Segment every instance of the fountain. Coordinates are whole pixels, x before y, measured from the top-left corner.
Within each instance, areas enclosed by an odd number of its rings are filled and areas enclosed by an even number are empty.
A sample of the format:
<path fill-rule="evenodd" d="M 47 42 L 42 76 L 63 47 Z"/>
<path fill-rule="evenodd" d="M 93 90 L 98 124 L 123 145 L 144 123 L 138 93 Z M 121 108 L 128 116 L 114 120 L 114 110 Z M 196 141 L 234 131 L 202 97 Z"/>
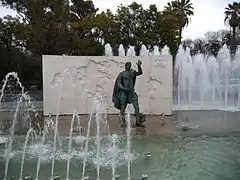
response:
<path fill-rule="evenodd" d="M 117 136 L 118 135 L 114 134 L 112 136 L 112 180 L 115 180 L 116 178 L 116 173 L 115 175 L 116 171 L 116 166 L 115 162 L 116 156 L 116 151 L 115 153 L 116 147 Z"/>
<path fill-rule="evenodd" d="M 170 55 L 169 48 L 165 45 L 163 49 L 162 49 L 160 54 L 163 55 Z"/>
<path fill-rule="evenodd" d="M 84 153 L 87 154 L 88 150 L 88 146 L 90 133 L 90 128 L 92 119 L 92 115 L 91 113 L 88 123 L 88 127 L 87 132 L 85 145 L 85 149 Z M 86 178 L 85 175 L 85 171 L 87 159 L 87 156 L 84 156 L 83 166 L 82 175 L 82 180 L 84 180 Z"/>
<path fill-rule="evenodd" d="M 154 46 L 154 48 L 152 52 L 150 53 L 147 48 L 143 43 L 141 46 L 140 52 L 140 56 L 147 56 L 151 55 L 155 56 L 164 55 L 170 55 L 169 48 L 166 46 L 164 46 L 164 47 L 161 51 L 160 53 L 159 48 L 158 46 Z M 113 55 L 111 46 L 109 45 L 111 44 L 106 44 L 105 47 L 105 56 L 111 56 Z M 127 50 L 127 54 L 126 56 L 136 56 L 135 47 L 133 46 L 129 46 L 129 48 Z M 121 44 L 118 49 L 119 56 L 125 56 L 125 49 L 124 48 L 122 44 Z"/>
<path fill-rule="evenodd" d="M 17 86 L 18 84 L 21 90 L 21 94 L 24 94 L 24 88 L 20 81 L 16 72 L 11 72 L 9 73 L 5 76 L 5 77 L 3 85 L 1 90 L 0 91 L 1 93 L 0 98 L 0 102 L 2 102 L 3 96 L 4 96 L 4 92 L 6 88 L 9 78 L 12 77 L 17 80 Z M 1 107 L 1 103 L 0 104 L 0 109 Z"/>
<path fill-rule="evenodd" d="M 105 56 L 113 56 L 113 54 L 112 49 L 110 44 L 109 43 L 105 45 Z"/>
<path fill-rule="evenodd" d="M 31 127 L 27 133 L 26 138 L 24 145 L 22 157 L 21 166 L 20 175 L 19 180 L 23 180 L 23 173 L 24 163 L 26 152 L 27 147 L 29 139 L 30 134 L 34 131 L 33 130 Z M 6 179 L 6 176 L 5 177 Z"/>
<path fill-rule="evenodd" d="M 101 98 L 100 94 L 96 94 L 98 95 L 98 97 L 96 96 L 96 123 L 97 132 L 96 135 L 96 143 L 97 149 L 96 155 L 97 175 L 97 180 L 100 180 L 100 129 L 101 113 Z"/>
<path fill-rule="evenodd" d="M 119 56 L 125 56 L 125 50 L 122 44 L 121 44 L 118 49 Z"/>
<path fill-rule="evenodd" d="M 14 113 L 12 121 L 7 124 L 10 124 L 9 133 L 10 134 L 6 151 L 5 173 L 3 179 L 6 180 L 12 151 L 13 149 L 13 142 L 15 134 L 15 132 L 20 132 L 26 128 L 30 130 L 28 130 L 25 142 L 24 151 L 22 157 L 21 169 L 20 176 L 20 180 L 22 179 L 23 167 L 25 156 L 25 146 L 27 146 L 28 140 L 31 132 L 32 134 L 34 128 L 35 130 L 39 130 L 40 124 L 38 124 L 38 127 L 34 127 L 32 129 L 32 126 L 34 126 L 33 120 L 29 113 L 30 112 L 34 112 L 35 114 L 35 110 L 30 97 L 25 91 L 24 93 L 24 88 L 17 75 L 17 73 L 13 72 L 9 72 L 5 77 L 1 91 L 0 100 L 0 109 L 1 107 L 1 103 L 4 96 L 4 93 L 7 87 L 7 84 L 10 78 L 13 78 L 13 80 L 16 80 L 16 84 L 18 85 L 20 89 L 20 93 L 18 96 L 17 104 Z M 37 114 L 32 115 L 35 117 L 36 115 Z M 16 128 L 18 124 L 18 129 L 16 129 Z M 5 131 L 8 128 L 6 127 Z M 18 119 L 21 118 L 21 120 Z"/>
<path fill-rule="evenodd" d="M 77 115 L 78 117 L 77 111 L 75 110 L 72 117 L 70 128 L 69 135 L 69 139 L 68 152 L 67 167 L 67 171 L 66 180 L 67 180 L 71 179 L 69 177 L 70 169 L 70 165 L 71 155 L 70 157 L 72 146 L 72 138 L 73 128 L 74 122 L 76 118 Z"/>
<path fill-rule="evenodd" d="M 130 165 L 131 161 L 131 155 L 130 157 L 131 153 L 131 124 L 130 113 L 128 113 L 126 118 L 127 124 L 127 161 L 128 165 L 127 163 L 128 171 L 128 180 L 131 180 L 131 163 Z"/>
<path fill-rule="evenodd" d="M 202 54 L 198 54 L 192 58 L 190 55 L 190 51 L 187 47 L 186 51 L 183 50 L 182 46 L 180 46 L 176 60 L 175 75 L 178 79 L 177 87 L 175 87 L 174 109 L 179 110 L 200 110 L 207 109 L 212 110 L 216 109 L 223 110 L 238 111 L 240 108 L 239 104 L 240 100 L 240 86 L 239 61 L 239 55 L 240 49 L 239 47 L 235 59 L 231 62 L 230 52 L 226 45 L 224 45 L 218 54 L 217 58 L 209 56 L 210 57 L 206 57 Z"/>
<path fill-rule="evenodd" d="M 43 132 L 43 134 L 41 140 L 40 147 L 40 151 L 38 157 L 37 164 L 37 168 L 36 173 L 35 180 L 38 180 L 39 174 L 41 163 L 42 155 L 44 146 L 43 146 L 45 142 L 47 131 L 49 127 L 50 129 L 50 126 L 45 126 Z"/>
<path fill-rule="evenodd" d="M 65 78 L 65 74 L 67 73 L 69 69 L 65 69 L 67 70 L 64 70 L 61 81 L 60 82 L 59 94 L 58 98 L 57 107 L 56 113 L 55 126 L 54 136 L 53 149 L 53 156 L 52 160 L 51 173 L 51 178 L 49 179 L 54 180 L 54 171 L 55 165 L 56 149 L 56 144 L 57 138 L 58 126 L 59 116 L 60 106 L 62 94 L 62 90 Z M 37 176 L 36 178 L 38 178 Z"/>
<path fill-rule="evenodd" d="M 108 154 L 103 156 L 103 151 L 107 151 L 101 147 L 102 142 L 105 137 L 101 135 L 101 126 L 106 124 L 104 118 L 106 118 L 106 114 L 103 100 L 101 94 L 97 93 L 93 100 L 94 105 L 96 108 L 96 112 L 90 115 L 86 136 L 80 135 L 84 139 L 80 143 L 84 146 L 81 157 L 82 160 L 83 158 L 82 179 L 88 179 L 88 176 L 86 176 L 86 168 L 88 163 L 92 162 L 96 165 L 96 169 L 97 175 L 96 179 L 100 180 L 100 167 L 110 165 L 112 169 L 112 179 L 119 177 L 116 173 L 116 168 L 123 163 L 124 156 L 122 155 L 121 160 L 122 161 L 119 165 L 119 157 L 118 157 L 121 153 L 124 154 L 124 150 L 119 149 L 118 140 L 118 135 L 114 134 L 112 136 L 108 133 L 107 139 L 109 140 L 110 146 L 113 154 L 110 163 L 106 162 L 102 162 L 102 158 L 107 158 Z M 59 108 L 61 104 L 61 100 L 62 88 L 65 81 L 69 76 L 73 83 L 73 91 L 75 96 L 75 78 L 74 74 L 76 69 L 74 68 L 66 68 L 62 74 L 55 75 L 50 87 L 54 88 L 59 87 L 59 97 L 57 107 L 57 112 L 56 117 L 54 122 L 50 116 L 44 119 L 44 124 L 43 128 L 40 132 L 40 134 L 36 135 L 35 128 L 31 126 L 32 122 L 28 122 L 28 129 L 25 140 L 23 148 L 22 156 L 20 165 L 20 169 L 19 180 L 22 180 L 28 178 L 32 178 L 32 176 L 24 176 L 25 163 L 28 152 L 29 147 L 33 145 L 39 145 L 40 149 L 37 153 L 37 160 L 36 173 L 35 180 L 41 179 L 40 170 L 41 164 L 43 163 L 43 159 L 44 147 L 47 139 L 49 139 L 50 131 L 54 130 L 53 142 L 52 143 L 53 146 L 51 156 L 52 161 L 51 166 L 50 179 L 54 180 L 60 176 L 56 176 L 56 163 L 59 158 L 59 150 L 57 146 L 58 141 L 60 145 L 60 151 L 63 151 L 61 141 L 58 134 Z M 1 99 L 3 96 L 7 82 L 10 76 L 12 76 L 17 79 L 17 83 L 22 87 L 22 93 L 19 98 L 13 118 L 12 123 L 10 130 L 10 134 L 6 151 L 5 170 L 4 180 L 7 180 L 9 176 L 9 163 L 12 157 L 10 153 L 14 152 L 13 145 L 15 137 L 15 127 L 18 121 L 18 114 L 22 105 L 27 100 L 28 104 L 30 101 L 30 97 L 24 91 L 24 89 L 16 73 L 9 73 L 6 77 L 2 90 Z M 73 143 L 74 135 L 73 137 L 74 122 L 77 121 L 77 126 L 81 126 L 77 111 L 76 110 L 73 112 L 72 119 L 70 125 L 68 145 L 67 151 L 66 162 L 66 180 L 72 179 L 71 175 L 71 170 L 70 166 L 72 159 L 73 155 Z M 89 142 L 92 141 L 90 135 L 90 128 L 92 123 L 93 115 L 94 115 L 96 122 L 96 151 L 94 159 L 90 160 L 88 154 L 92 152 L 89 149 Z M 127 136 L 127 154 L 126 163 L 128 163 L 128 174 L 130 174 L 130 163 L 132 160 L 132 156 L 130 150 L 130 141 L 131 133 L 130 124 L 129 125 Z M 29 139 L 32 134 L 33 138 L 38 142 L 30 142 Z M 130 114 L 128 115 L 128 119 L 130 123 Z M 39 138 L 40 136 L 40 141 L 36 140 Z"/>
<path fill-rule="evenodd" d="M 134 46 L 130 46 L 127 52 L 127 56 L 136 56 L 135 49 L 135 47 Z"/>
<path fill-rule="evenodd" d="M 149 54 L 149 53 L 146 46 L 144 45 L 142 45 L 140 51 L 140 56 L 148 56 Z"/>
<path fill-rule="evenodd" d="M 154 56 L 159 56 L 160 54 L 158 46 L 154 46 L 154 48 L 152 54 Z"/>
<path fill-rule="evenodd" d="M 73 91 L 73 96 L 76 97 L 76 93 L 75 84 L 80 82 L 78 81 L 77 68 L 68 68 L 62 73 L 56 74 L 51 84 L 51 88 L 55 88 L 59 90 L 59 99 L 56 105 L 57 113 L 54 121 L 51 115 L 45 118 L 40 131 L 34 126 L 32 126 L 34 119 L 23 117 L 23 127 L 27 127 L 26 136 L 16 136 L 16 126 L 19 122 L 22 109 L 36 113 L 32 104 L 31 99 L 22 86 L 16 73 L 10 73 L 6 76 L 6 80 L 2 89 L 0 99 L 4 99 L 4 93 L 7 86 L 7 82 L 10 76 L 14 78 L 21 88 L 13 115 L 9 136 L 0 137 L 0 145 L 2 141 L 8 146 L 5 148 L 0 147 L 0 162 L 5 162 L 5 168 L 0 169 L 0 179 L 8 180 L 13 178 L 21 180 L 24 179 L 33 179 L 37 180 L 48 179 L 61 179 L 66 180 L 79 179 L 83 180 L 90 179 L 113 179 L 143 179 L 157 179 L 161 180 L 179 178 L 191 179 L 199 179 L 199 172 L 202 177 L 214 179 L 224 177 L 236 179 L 240 178 L 238 174 L 234 174 L 238 167 L 240 157 L 238 151 L 234 151 L 239 148 L 239 140 L 237 136 L 220 138 L 204 136 L 198 138 L 177 136 L 167 137 L 131 137 L 132 131 L 130 113 L 126 115 L 127 125 L 126 136 L 121 136 L 116 133 L 110 134 L 109 126 L 106 122 L 107 118 L 105 101 L 101 93 L 94 94 L 91 102 L 94 109 L 87 120 L 86 133 L 81 131 L 83 122 L 78 116 L 77 108 L 73 109 L 72 117 L 70 117 L 70 128 L 68 137 L 59 137 L 58 126 L 60 121 L 59 110 L 61 104 L 62 88 L 64 83 L 69 77 L 73 85 L 68 88 Z M 175 70 L 175 75 L 177 75 L 179 82 L 175 91 L 174 108 L 179 110 L 210 109 L 238 110 L 240 103 L 239 71 L 240 64 L 238 61 L 240 57 L 240 50 L 239 48 L 235 60 L 231 62 L 228 55 L 228 50 L 225 45 L 221 50 L 217 58 L 211 57 L 204 57 L 201 53 L 192 58 L 188 48 L 185 52 L 181 46 L 179 49 Z M 169 55 L 169 50 L 166 46 L 159 53 L 159 48 L 155 46 L 152 55 Z M 135 56 L 134 47 L 130 47 L 127 54 L 129 56 Z M 148 55 L 146 46 L 142 46 L 140 55 Z M 119 56 L 125 56 L 125 52 L 122 45 L 119 48 Z M 111 55 L 110 45 L 106 45 L 106 55 Z M 78 134 L 74 133 L 74 128 L 79 129 Z M 106 126 L 107 132 L 103 132 L 103 126 Z M 211 169 L 217 165 L 222 167 L 218 168 Z M 211 172 L 206 174 L 206 168 Z M 236 157 L 234 161 L 230 157 Z M 184 123 L 180 126 L 185 128 Z M 182 167 L 186 167 L 182 171 Z"/>

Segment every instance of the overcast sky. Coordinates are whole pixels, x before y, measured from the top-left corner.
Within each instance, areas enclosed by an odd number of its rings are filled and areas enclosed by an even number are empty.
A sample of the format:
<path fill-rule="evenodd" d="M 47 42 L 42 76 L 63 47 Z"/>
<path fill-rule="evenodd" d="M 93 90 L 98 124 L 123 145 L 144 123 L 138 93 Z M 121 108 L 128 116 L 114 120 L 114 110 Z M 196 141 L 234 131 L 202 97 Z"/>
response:
<path fill-rule="evenodd" d="M 194 39 L 199 37 L 203 37 L 206 32 L 209 31 L 216 31 L 220 29 L 226 29 L 229 27 L 224 26 L 224 9 L 227 5 L 228 3 L 232 3 L 234 0 L 192 0 L 195 15 L 191 18 L 191 21 L 189 25 L 183 32 L 183 37 L 185 38 L 189 38 Z M 102 11 L 109 9 L 116 11 L 117 7 L 121 3 L 125 5 L 129 4 L 134 1 L 132 0 L 93 0 L 94 3 L 96 7 L 97 7 Z M 160 8 L 158 9 L 163 9 L 163 8 L 169 0 L 136 0 L 136 2 L 143 4 L 143 6 L 147 8 L 150 4 L 155 4 Z M 8 14 L 15 14 L 15 13 L 8 9 L 1 7 L 0 8 L 0 17 L 2 17 Z M 235 1 L 239 2 L 240 0 L 236 0 Z"/>

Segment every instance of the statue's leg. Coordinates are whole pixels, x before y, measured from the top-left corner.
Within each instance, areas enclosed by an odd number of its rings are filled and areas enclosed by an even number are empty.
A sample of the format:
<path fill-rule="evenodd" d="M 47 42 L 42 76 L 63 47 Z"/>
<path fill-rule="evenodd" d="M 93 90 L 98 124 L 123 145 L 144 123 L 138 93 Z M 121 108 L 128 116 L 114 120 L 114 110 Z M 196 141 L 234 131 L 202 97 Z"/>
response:
<path fill-rule="evenodd" d="M 138 97 L 136 93 L 133 95 L 132 102 L 132 104 L 134 108 L 135 112 L 136 120 L 136 126 L 143 127 L 144 127 L 142 124 L 140 117 L 140 112 L 139 108 Z"/>
<path fill-rule="evenodd" d="M 120 116 L 121 126 L 122 128 L 126 127 L 125 115 L 125 111 L 127 104 L 127 97 L 125 93 L 123 92 L 119 93 L 119 97 L 118 95 L 120 106 Z"/>
<path fill-rule="evenodd" d="M 127 105 L 126 103 L 122 103 L 121 106 L 120 114 L 121 122 L 121 128 L 127 127 L 126 126 L 125 114 L 125 110 Z"/>

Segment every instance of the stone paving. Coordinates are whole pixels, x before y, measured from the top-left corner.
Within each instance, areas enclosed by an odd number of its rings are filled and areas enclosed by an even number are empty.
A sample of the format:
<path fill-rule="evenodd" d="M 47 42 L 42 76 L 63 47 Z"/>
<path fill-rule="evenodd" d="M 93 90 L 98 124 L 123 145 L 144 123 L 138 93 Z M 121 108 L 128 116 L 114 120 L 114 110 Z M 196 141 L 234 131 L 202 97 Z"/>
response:
<path fill-rule="evenodd" d="M 151 115 L 147 116 L 147 120 L 145 123 L 146 128 L 139 128 L 135 127 L 135 118 L 131 116 L 132 124 L 132 133 L 136 135 L 152 136 L 153 135 L 165 135 L 169 134 L 182 135 L 186 134 L 190 135 L 199 134 L 207 134 L 236 133 L 240 132 L 240 119 L 239 121 L 240 113 L 238 112 L 234 113 L 230 112 L 214 111 L 178 111 L 180 112 L 175 111 L 173 115 L 164 117 Z M 108 115 L 108 122 L 110 133 L 125 133 L 119 126 L 119 120 L 118 115 Z M 71 116 L 61 116 L 59 119 L 59 130 L 60 134 L 65 135 L 69 135 Z M 89 119 L 89 115 L 82 115 L 80 117 L 83 128 L 83 132 L 85 135 L 87 128 L 87 123 Z M 95 119 L 93 118 L 91 129 L 91 135 L 96 134 L 96 128 Z"/>
<path fill-rule="evenodd" d="M 144 135 L 146 136 L 157 135 L 178 134 L 176 135 L 187 134 L 200 134 L 231 133 L 240 132 L 240 112 L 213 111 L 206 110 L 204 111 L 174 111 L 172 116 L 166 116 L 164 117 L 151 115 L 147 116 L 147 120 L 145 123 L 146 128 L 136 128 L 135 126 L 134 117 L 131 117 L 132 123 L 132 133 L 136 135 Z M 67 136 L 69 133 L 70 127 L 70 123 L 72 118 L 71 114 L 66 116 L 59 116 L 59 131 L 60 135 Z M 119 120 L 118 115 L 108 115 L 107 120 L 109 127 L 110 133 L 126 133 L 119 126 Z M 11 119 L 13 112 L 10 110 L 0 111 L 0 125 L 6 120 Z M 80 115 L 81 124 L 82 128 L 82 133 L 85 134 L 87 130 L 87 126 L 89 118 L 89 115 Z M 95 118 L 93 118 L 91 128 L 91 135 L 96 135 L 96 123 Z M 100 128 L 103 133 L 108 133 L 106 126 Z M 41 107 L 39 102 L 39 111 L 42 112 Z M 56 117 L 53 117 L 54 122 Z"/>
<path fill-rule="evenodd" d="M 0 107 L 0 112 L 4 112 L 15 111 L 17 104 L 16 102 L 1 102 Z M 35 101 L 34 104 L 36 110 L 38 111 L 42 111 L 43 109 L 43 102 L 41 101 Z"/>

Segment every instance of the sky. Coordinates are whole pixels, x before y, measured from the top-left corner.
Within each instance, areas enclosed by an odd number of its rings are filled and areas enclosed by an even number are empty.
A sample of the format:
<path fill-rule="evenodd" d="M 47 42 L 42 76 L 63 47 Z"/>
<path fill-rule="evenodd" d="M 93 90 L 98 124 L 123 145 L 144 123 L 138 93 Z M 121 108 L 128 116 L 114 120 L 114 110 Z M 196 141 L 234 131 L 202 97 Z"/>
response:
<path fill-rule="evenodd" d="M 193 5 L 194 9 L 194 15 L 191 19 L 191 21 L 189 25 L 184 29 L 183 33 L 183 37 L 184 39 L 189 38 L 194 39 L 204 37 L 204 34 L 208 31 L 216 31 L 220 29 L 229 29 L 229 27 L 225 26 L 224 23 L 224 8 L 229 4 L 227 3 L 231 3 L 235 0 L 194 0 L 192 0 Z M 132 4 L 130 3 L 134 1 L 132 0 L 93 0 L 95 6 L 99 8 L 101 12 L 107 9 L 111 9 L 112 11 L 116 11 L 118 5 L 121 4 L 125 5 Z M 156 4 L 161 11 L 168 1 L 170 0 L 134 0 L 138 3 L 140 3 L 146 8 L 151 4 Z M 4 8 L 0 6 L 0 17 L 2 17 L 9 14 L 15 15 L 16 13 L 9 9 Z M 236 0 L 235 1 L 239 2 L 240 0 Z"/>

